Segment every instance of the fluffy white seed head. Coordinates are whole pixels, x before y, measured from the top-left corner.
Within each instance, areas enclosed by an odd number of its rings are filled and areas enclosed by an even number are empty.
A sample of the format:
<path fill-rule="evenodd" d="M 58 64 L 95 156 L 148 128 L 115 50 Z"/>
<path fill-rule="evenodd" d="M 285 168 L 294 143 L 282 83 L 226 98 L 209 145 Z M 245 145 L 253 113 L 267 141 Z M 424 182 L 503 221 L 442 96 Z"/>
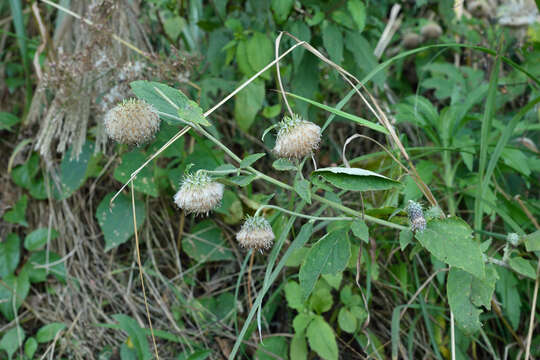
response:
<path fill-rule="evenodd" d="M 309 121 L 304 120 L 296 114 L 291 117 L 285 116 L 280 123 L 275 146 L 273 150 L 277 156 L 284 158 L 293 158 L 298 159 L 302 158 L 318 148 L 321 138 L 321 128 L 317 125 Z"/>
<path fill-rule="evenodd" d="M 424 25 L 421 29 L 421 34 L 427 39 L 435 39 L 441 36 L 442 34 L 442 28 L 437 23 L 433 22 L 429 22 L 428 24 Z"/>
<path fill-rule="evenodd" d="M 214 181 L 207 174 L 200 172 L 201 173 L 188 174 L 184 177 L 179 190 L 174 196 L 174 200 L 178 207 L 182 209 L 187 213 L 206 214 L 220 205 L 223 196 L 224 188 L 223 184 Z"/>
<path fill-rule="evenodd" d="M 406 210 L 410 223 L 410 227 L 412 231 L 416 231 L 421 232 L 425 230 L 426 226 L 426 220 L 421 205 L 415 201 L 409 200 L 408 204 L 405 210 Z"/>
<path fill-rule="evenodd" d="M 273 241 L 275 237 L 272 229 L 268 221 L 264 217 L 258 216 L 248 217 L 238 233 L 237 232 L 236 238 L 240 245 L 245 248 L 258 250 L 260 251 L 268 249 L 273 245 Z"/>
<path fill-rule="evenodd" d="M 511 245 L 515 247 L 516 246 L 519 244 L 519 239 L 520 241 L 519 235 L 516 233 L 509 233 L 507 236 L 507 240 Z"/>
<path fill-rule="evenodd" d="M 114 140 L 120 143 L 132 145 L 139 145 L 151 139 L 159 129 L 160 120 L 159 116 L 153 107 L 142 100 L 133 99 L 129 99 L 109 110 L 105 116 L 104 122 L 106 134 Z"/>

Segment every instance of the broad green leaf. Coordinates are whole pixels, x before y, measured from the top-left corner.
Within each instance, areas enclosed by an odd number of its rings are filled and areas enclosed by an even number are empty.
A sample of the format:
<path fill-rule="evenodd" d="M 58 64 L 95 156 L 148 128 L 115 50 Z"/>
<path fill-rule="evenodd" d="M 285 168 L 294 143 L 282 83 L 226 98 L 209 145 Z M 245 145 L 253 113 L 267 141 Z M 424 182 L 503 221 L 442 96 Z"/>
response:
<path fill-rule="evenodd" d="M 329 324 L 320 316 L 316 316 L 313 321 L 311 321 L 307 329 L 307 336 L 310 347 L 322 358 L 326 360 L 338 360 L 338 349 L 334 333 Z"/>
<path fill-rule="evenodd" d="M 4 350 L 8 355 L 8 359 L 12 359 L 13 355 L 15 354 L 17 350 L 23 343 L 26 335 L 23 329 L 19 326 L 15 326 L 6 332 L 5 333 L 0 341 L 0 350 Z"/>
<path fill-rule="evenodd" d="M 380 125 L 359 117 L 345 112 L 336 108 L 331 107 L 307 98 L 293 93 L 286 93 L 287 95 L 292 97 L 303 101 L 325 110 L 331 113 L 344 118 L 352 121 L 376 131 L 386 134 L 389 134 L 387 130 L 382 126 Z"/>
<path fill-rule="evenodd" d="M 263 80 L 255 80 L 247 86 L 236 95 L 234 114 L 238 125 L 242 130 L 247 131 L 253 123 L 258 112 L 262 107 L 265 94 L 265 86 Z"/>
<path fill-rule="evenodd" d="M 520 324 L 521 308 L 521 303 L 519 290 L 518 286 L 519 282 L 510 270 L 503 268 L 499 268 L 498 273 L 501 279 L 496 284 L 496 291 L 499 296 L 503 310 L 514 330 L 516 330 Z"/>
<path fill-rule="evenodd" d="M 418 232 L 414 234 L 423 247 L 440 260 L 452 266 L 466 271 L 481 279 L 485 279 L 485 274 L 483 256 L 478 243 L 472 239 L 472 231 L 468 224 L 461 219 L 456 217 L 442 219 L 434 219 L 428 222 L 426 229 L 422 232 Z"/>
<path fill-rule="evenodd" d="M 210 124 L 204 115 L 202 109 L 197 103 L 192 100 L 188 99 L 185 106 L 178 109 L 178 116 L 186 121 L 207 126 L 211 125 Z"/>
<path fill-rule="evenodd" d="M 25 343 L 24 350 L 25 355 L 30 359 L 32 359 L 37 349 L 38 345 L 38 344 L 35 338 L 33 337 L 31 337 L 27 339 Z"/>
<path fill-rule="evenodd" d="M 163 26 L 165 33 L 172 39 L 170 40 L 176 41 L 180 35 L 182 31 L 187 24 L 185 19 L 179 16 L 173 16 L 166 18 L 163 22 Z"/>
<path fill-rule="evenodd" d="M 313 313 L 307 313 L 303 312 L 305 313 L 299 313 L 293 320 L 293 328 L 296 334 L 304 334 L 305 331 L 310 322 L 314 319 L 314 317 Z"/>
<path fill-rule="evenodd" d="M 264 34 L 257 32 L 255 32 L 251 38 L 247 42 L 246 49 L 249 63 L 251 67 L 257 72 L 259 71 L 271 62 L 273 59 L 274 52 L 273 45 L 269 38 Z M 270 70 L 267 70 L 260 76 L 264 79 L 269 80 L 270 78 Z"/>
<path fill-rule="evenodd" d="M 240 164 L 240 168 L 245 168 L 250 166 L 258 160 L 266 155 L 265 153 L 257 153 L 255 154 L 251 154 L 246 157 L 242 160 Z"/>
<path fill-rule="evenodd" d="M 67 327 L 64 323 L 60 323 L 56 322 L 57 323 L 51 323 L 44 326 L 39 329 L 36 335 L 36 340 L 40 343 L 46 343 L 54 340 L 58 333 Z"/>
<path fill-rule="evenodd" d="M 94 143 L 88 140 L 83 146 L 79 155 L 76 158 L 73 153 L 73 147 L 70 147 L 64 155 L 61 163 L 60 172 L 60 181 L 59 188 L 54 184 L 54 195 L 56 199 L 61 200 L 66 199 L 72 195 L 75 191 L 83 185 L 87 177 L 87 171 L 89 163 L 94 152 Z"/>
<path fill-rule="evenodd" d="M 526 235 L 524 239 L 525 244 L 527 251 L 531 252 L 536 251 L 540 251 L 540 230 L 537 230 L 536 232 Z"/>
<path fill-rule="evenodd" d="M 284 287 L 285 295 L 286 300 L 289 307 L 294 309 L 300 311 L 304 308 L 304 303 L 302 300 L 302 290 L 300 286 L 297 282 L 293 281 L 289 281 Z"/>
<path fill-rule="evenodd" d="M 29 251 L 34 251 L 39 250 L 46 245 L 49 234 L 49 228 L 40 228 L 35 230 L 26 236 L 24 242 L 24 247 Z M 54 229 L 50 229 L 50 239 L 53 240 L 60 234 Z M 1 249 L 1 244 L 0 247 Z M 0 253 L 1 255 L 1 250 Z"/>
<path fill-rule="evenodd" d="M 309 308 L 319 314 L 329 311 L 332 307 L 333 303 L 333 298 L 331 293 L 330 288 L 325 285 L 323 286 L 316 286 L 309 299 Z"/>
<path fill-rule="evenodd" d="M 509 259 L 508 263 L 511 268 L 515 271 L 521 275 L 525 276 L 534 280 L 536 279 L 536 273 L 535 269 L 528 260 L 524 259 L 520 257 L 514 257 Z"/>
<path fill-rule="evenodd" d="M 311 204 L 311 189 L 309 181 L 308 181 L 304 179 L 296 179 L 294 183 L 294 188 L 296 192 L 306 203 Z"/>
<path fill-rule="evenodd" d="M 338 323 L 341 329 L 346 332 L 350 333 L 354 333 L 356 329 L 357 325 L 357 321 L 356 317 L 345 307 L 342 307 L 339 312 L 338 315 Z"/>
<path fill-rule="evenodd" d="M 413 232 L 409 229 L 404 229 L 406 230 L 401 230 L 399 234 L 399 239 L 400 247 L 401 251 L 404 251 L 407 246 L 412 242 L 414 236 Z"/>
<path fill-rule="evenodd" d="M 186 252 L 189 256 L 199 262 L 205 262 L 227 260 L 233 260 L 234 258 L 232 251 L 223 237 L 221 229 L 211 220 L 204 220 L 195 225 L 191 230 L 189 235 L 182 242 L 182 250 Z"/>
<path fill-rule="evenodd" d="M 337 64 L 340 65 L 343 60 L 343 36 L 339 27 L 333 23 L 328 22 L 322 29 L 322 36 L 323 44 L 328 53 L 331 60 Z"/>
<path fill-rule="evenodd" d="M 133 215 L 131 197 L 127 195 L 121 194 L 117 197 L 111 206 L 109 206 L 114 193 L 109 193 L 103 199 L 98 206 L 95 214 L 105 239 L 105 252 L 124 243 L 134 234 Z M 145 203 L 135 199 L 135 205 L 137 225 L 138 230 L 144 222 L 146 214 Z"/>
<path fill-rule="evenodd" d="M 295 334 L 292 339 L 291 342 L 289 354 L 290 354 L 290 359 L 299 360 L 307 360 L 308 352 L 306 339 L 304 334 Z"/>
<path fill-rule="evenodd" d="M 340 189 L 352 191 L 363 191 L 384 190 L 402 186 L 399 182 L 386 177 L 371 171 L 359 168 L 331 167 L 329 168 L 323 168 L 315 170 L 311 175 L 319 175 L 332 184 Z"/>
<path fill-rule="evenodd" d="M 238 65 L 238 69 L 246 76 L 252 76 L 257 72 L 251 66 L 248 59 L 247 48 L 247 40 L 243 40 L 238 42 L 236 49 L 236 61 Z"/>
<path fill-rule="evenodd" d="M 354 221 L 351 225 L 351 229 L 354 235 L 361 240 L 366 243 L 369 243 L 369 229 L 364 220 L 359 219 Z"/>
<path fill-rule="evenodd" d="M 6 237 L 3 242 L 0 242 L 0 279 L 5 277 L 13 273 L 17 267 L 19 262 L 20 254 L 20 240 L 17 234 L 13 233 L 9 233 Z"/>
<path fill-rule="evenodd" d="M 60 282 L 65 282 L 66 274 L 65 264 L 61 261 L 61 257 L 57 253 L 51 252 L 47 253 L 46 249 L 41 251 L 33 252 L 24 266 L 28 274 L 29 280 L 33 283 L 44 282 L 48 275 L 54 275 Z M 53 266 L 43 267 L 54 262 Z"/>
<path fill-rule="evenodd" d="M 10 113 L 6 112 L 0 112 L 0 131 L 4 130 L 11 131 L 11 127 L 16 124 L 20 122 L 20 119 L 16 116 Z"/>
<path fill-rule="evenodd" d="M 366 9 L 364 3 L 360 0 L 348 0 L 347 4 L 347 8 L 355 23 L 359 32 L 362 32 L 365 26 L 366 20 Z"/>
<path fill-rule="evenodd" d="M 139 360 L 148 360 L 152 358 L 152 355 L 150 351 L 148 342 L 144 331 L 133 318 L 122 314 L 116 314 L 111 317 L 118 322 L 121 329 L 125 331 L 128 335 L 139 358 Z"/>
<path fill-rule="evenodd" d="M 131 174 L 135 171 L 146 161 L 146 157 L 141 151 L 136 150 L 125 154 L 120 158 L 120 162 L 114 172 L 114 178 L 121 183 L 126 183 L 129 181 Z M 158 197 L 158 189 L 153 172 L 154 164 L 150 164 L 139 172 L 137 176 L 133 181 L 133 185 L 135 190 L 142 193 L 147 194 L 154 197 Z"/>
<path fill-rule="evenodd" d="M 277 24 L 282 24 L 287 18 L 291 10 L 294 3 L 294 0 L 272 0 L 271 3 L 271 9 L 273 10 L 275 19 Z"/>
<path fill-rule="evenodd" d="M 264 339 L 264 341 L 259 346 L 255 354 L 255 359 L 260 360 L 273 360 L 279 358 L 286 359 L 287 355 L 287 342 L 284 337 L 280 336 L 273 336 Z"/>
<path fill-rule="evenodd" d="M 481 329 L 481 324 L 479 320 L 479 315 L 483 312 L 482 307 L 490 308 L 490 302 L 494 289 L 495 283 L 498 277 L 494 268 L 490 266 L 486 272 L 487 274 L 486 281 L 480 280 L 469 273 L 454 267 L 450 269 L 447 282 L 447 295 L 451 310 L 455 317 L 457 325 L 467 334 L 472 334 Z"/>
<path fill-rule="evenodd" d="M 340 229 L 326 235 L 313 245 L 302 265 L 299 274 L 300 284 L 303 290 L 304 300 L 308 297 L 312 291 L 320 274 L 334 274 L 344 270 L 347 264 L 351 254 L 350 245 L 346 229 Z"/>
<path fill-rule="evenodd" d="M 22 195 L 20 199 L 13 205 L 12 209 L 8 211 L 4 214 L 3 219 L 7 222 L 21 225 L 27 227 L 28 225 L 25 215 L 26 215 L 26 210 L 28 202 L 28 198 L 27 195 Z"/>
<path fill-rule="evenodd" d="M 339 290 L 343 277 L 343 273 L 339 272 L 335 274 L 323 274 L 322 277 L 328 285 L 332 288 L 336 290 Z"/>
<path fill-rule="evenodd" d="M 7 276 L 2 279 L 3 281 L 0 285 L 0 312 L 6 320 L 11 321 L 15 318 L 14 310 L 17 311 L 20 307 L 28 294 L 30 288 L 30 284 L 27 273 L 23 270 L 16 276 L 12 274 Z"/>
<path fill-rule="evenodd" d="M 298 168 L 289 160 L 284 158 L 280 158 L 280 159 L 275 160 L 272 165 L 274 169 L 278 170 L 279 171 L 284 171 L 295 170 Z"/>

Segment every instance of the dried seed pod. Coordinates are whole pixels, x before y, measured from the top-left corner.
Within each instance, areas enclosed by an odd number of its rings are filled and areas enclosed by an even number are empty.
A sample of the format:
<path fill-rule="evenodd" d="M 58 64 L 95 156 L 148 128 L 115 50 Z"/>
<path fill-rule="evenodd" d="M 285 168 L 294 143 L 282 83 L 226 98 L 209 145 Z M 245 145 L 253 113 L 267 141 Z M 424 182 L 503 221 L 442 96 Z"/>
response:
<path fill-rule="evenodd" d="M 134 99 L 129 99 L 109 110 L 105 116 L 104 123 L 106 132 L 109 137 L 118 142 L 133 145 L 139 145 L 144 143 L 151 139 L 159 129 L 160 120 L 158 115 L 153 106 L 142 100 Z"/>
<path fill-rule="evenodd" d="M 206 214 L 215 208 L 220 205 L 223 196 L 224 188 L 223 184 L 213 181 L 209 175 L 203 172 L 198 172 L 194 174 L 186 174 L 181 184 L 180 188 L 173 198 L 178 207 L 182 209 L 187 213 Z"/>
<path fill-rule="evenodd" d="M 293 158 L 298 159 L 302 158 L 318 148 L 321 138 L 321 128 L 317 125 L 309 121 L 304 120 L 299 116 L 295 114 L 291 117 L 285 116 L 280 123 L 275 146 L 273 150 L 277 156 L 284 158 Z"/>
<path fill-rule="evenodd" d="M 275 236 L 269 222 L 264 217 L 258 216 L 248 217 L 242 226 L 240 230 L 236 235 L 236 239 L 242 247 L 261 251 L 270 248 L 273 244 Z"/>
<path fill-rule="evenodd" d="M 409 32 L 404 35 L 402 40 L 403 46 L 407 49 L 413 49 L 418 47 L 422 42 L 422 37 L 418 34 L 413 32 Z"/>
<path fill-rule="evenodd" d="M 405 210 L 407 212 L 410 223 L 410 227 L 412 231 L 416 231 L 421 232 L 425 230 L 426 226 L 426 222 L 421 205 L 414 201 L 410 200 Z"/>
<path fill-rule="evenodd" d="M 467 8 L 468 10 L 473 16 L 478 17 L 489 17 L 491 13 L 491 8 L 487 2 L 482 0 L 478 0 L 476 1 L 472 1 L 468 3 Z"/>
<path fill-rule="evenodd" d="M 422 27 L 421 32 L 422 36 L 427 39 L 435 39 L 441 36 L 442 34 L 442 29 L 437 23 L 433 22 L 428 23 Z"/>

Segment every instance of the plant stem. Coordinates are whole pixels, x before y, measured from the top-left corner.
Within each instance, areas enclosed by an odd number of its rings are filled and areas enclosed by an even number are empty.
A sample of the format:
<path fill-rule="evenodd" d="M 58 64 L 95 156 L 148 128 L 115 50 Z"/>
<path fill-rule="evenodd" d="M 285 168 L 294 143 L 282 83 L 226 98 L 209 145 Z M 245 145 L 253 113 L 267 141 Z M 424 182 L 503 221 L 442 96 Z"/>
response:
<path fill-rule="evenodd" d="M 341 220 L 350 221 L 354 220 L 354 218 L 348 217 L 321 217 L 308 215 L 299 213 L 289 210 L 283 208 L 278 206 L 270 205 L 262 205 L 256 210 L 255 215 L 256 216 L 265 208 L 271 209 L 275 209 L 282 212 L 292 215 L 312 220 L 320 220 L 324 221 L 327 220 L 332 221 L 336 221 Z"/>

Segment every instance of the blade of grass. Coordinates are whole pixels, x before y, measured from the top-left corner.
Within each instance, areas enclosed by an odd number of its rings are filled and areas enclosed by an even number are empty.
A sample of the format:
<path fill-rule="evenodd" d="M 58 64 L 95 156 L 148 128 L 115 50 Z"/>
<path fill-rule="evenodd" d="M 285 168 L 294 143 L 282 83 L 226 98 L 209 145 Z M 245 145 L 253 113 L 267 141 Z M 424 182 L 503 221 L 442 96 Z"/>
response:
<path fill-rule="evenodd" d="M 474 229 L 482 229 L 482 222 L 484 206 L 482 200 L 489 184 L 489 178 L 485 178 L 485 174 L 487 158 L 487 153 L 491 128 L 492 119 L 494 114 L 500 65 L 501 57 L 497 56 L 491 72 L 488 91 L 482 121 L 481 128 L 480 149 L 478 175 L 479 175 L 479 189 L 475 201 L 474 224 Z M 477 235 L 477 239 L 480 239 L 480 235 Z"/>

